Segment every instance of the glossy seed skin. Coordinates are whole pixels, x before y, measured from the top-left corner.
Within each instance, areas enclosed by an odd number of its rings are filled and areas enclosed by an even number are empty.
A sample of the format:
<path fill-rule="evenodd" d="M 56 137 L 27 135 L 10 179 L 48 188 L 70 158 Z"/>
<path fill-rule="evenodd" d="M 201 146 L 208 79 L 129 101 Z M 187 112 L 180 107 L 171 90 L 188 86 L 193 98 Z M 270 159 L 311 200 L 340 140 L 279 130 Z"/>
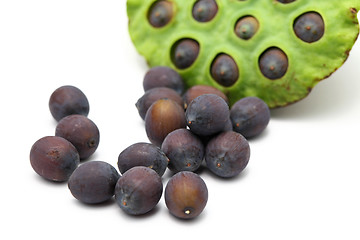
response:
<path fill-rule="evenodd" d="M 218 10 L 218 6 L 215 0 L 199 0 L 193 5 L 192 15 L 195 20 L 199 22 L 208 22 L 212 20 L 216 15 Z"/>
<path fill-rule="evenodd" d="M 309 12 L 303 14 L 296 19 L 293 26 L 296 36 L 305 42 L 310 43 L 312 43 L 318 41 L 323 37 L 325 29 L 325 25 L 321 15 L 315 12 Z"/>
<path fill-rule="evenodd" d="M 168 209 L 171 214 L 179 218 L 184 219 L 192 219 L 200 215 L 203 211 L 207 203 L 208 199 L 208 190 L 206 185 L 202 178 L 198 175 L 192 172 L 183 171 L 174 175 L 168 182 L 165 189 L 165 202 Z"/>
<path fill-rule="evenodd" d="M 160 28 L 165 26 L 171 21 L 173 14 L 173 4 L 169 1 L 156 1 L 151 7 L 148 14 L 148 20 L 151 25 L 156 28 Z"/>
<path fill-rule="evenodd" d="M 239 77 L 239 71 L 238 67 L 236 63 L 232 57 L 226 54 L 222 53 L 217 56 L 214 60 L 211 66 L 211 74 L 215 81 L 221 85 L 227 87 L 229 87 L 235 84 Z"/>
<path fill-rule="evenodd" d="M 179 73 L 177 72 L 173 69 L 169 67 L 165 66 L 157 66 L 148 70 L 145 75 L 143 81 L 143 85 L 144 91 L 148 91 L 150 89 L 160 87 L 165 87 L 170 88 L 177 92 L 180 96 L 183 93 L 184 89 L 184 85 L 183 80 Z"/>
<path fill-rule="evenodd" d="M 177 129 L 167 135 L 162 144 L 161 148 L 169 159 L 168 167 L 171 171 L 175 172 L 186 171 L 190 171 L 194 172 L 199 168 L 202 162 L 204 154 L 204 148 L 202 143 L 200 139 L 195 135 L 186 129 Z"/>
<path fill-rule="evenodd" d="M 286 73 L 289 65 L 287 56 L 281 49 L 274 47 L 273 47 L 264 51 L 264 53 L 260 56 L 259 63 L 260 70 L 263 74 L 263 75 L 271 80 L 274 80 L 282 78 Z"/>
<path fill-rule="evenodd" d="M 89 112 L 89 103 L 87 98 L 83 92 L 76 87 L 67 85 L 58 88 L 54 91 L 50 97 L 49 102 L 49 108 L 52 115 L 56 121 L 60 121 L 63 118 L 69 115 L 76 114 L 87 116 Z"/>
<path fill-rule="evenodd" d="M 115 198 L 117 203 L 124 212 L 131 215 L 139 215 L 144 214 L 152 210 L 156 206 L 160 199 L 162 195 L 163 189 L 161 178 L 155 171 L 147 167 L 138 166 L 132 168 L 124 173 L 120 178 L 117 183 L 115 189 Z"/>
<path fill-rule="evenodd" d="M 155 144 L 155 145 L 160 147 L 163 141 L 168 134 L 173 131 L 177 129 L 186 127 L 186 123 L 185 114 L 183 108 L 181 107 L 175 102 L 169 99 L 161 99 L 152 104 L 147 113 L 145 119 L 145 127 L 146 133 L 151 143 Z"/>
<path fill-rule="evenodd" d="M 194 63 L 198 56 L 200 49 L 199 43 L 196 41 L 192 39 L 182 39 L 175 43 L 171 51 L 171 58 L 174 65 L 179 69 L 184 69 L 188 68 Z"/>
<path fill-rule="evenodd" d="M 72 195 L 77 199 L 82 202 L 89 204 L 98 204 L 106 201 L 112 198 L 114 194 L 115 186 L 120 176 L 114 167 L 109 164 L 105 162 L 99 161 L 90 161 L 82 164 L 74 171 L 70 178 L 68 183 L 68 187 Z"/>
<path fill-rule="evenodd" d="M 66 139 L 72 143 L 78 151 L 81 159 L 82 160 L 89 158 L 96 150 L 98 146 L 100 139 L 100 135 L 99 130 L 94 122 L 88 118 L 82 115 L 71 115 L 62 119 L 58 124 L 56 128 L 55 135 Z"/>
<path fill-rule="evenodd" d="M 40 139 L 34 143 L 31 149 L 30 154 L 30 161 L 31 165 L 35 172 L 44 178 L 51 181 L 60 182 L 67 181 L 72 173 L 76 169 L 80 162 L 80 158 L 78 153 L 75 147 L 68 141 L 66 139 L 54 136 L 48 136 Z"/>
<path fill-rule="evenodd" d="M 155 171 L 161 176 L 165 173 L 168 163 L 169 159 L 161 149 L 153 144 L 141 142 L 130 145 L 119 154 L 117 164 L 119 169 L 122 174 L 133 167 L 138 166 L 143 166 L 151 168 Z"/>
<path fill-rule="evenodd" d="M 216 175 L 220 177 L 227 178 L 235 177 L 242 172 L 247 165 L 249 161 L 250 155 L 250 148 L 248 143 L 246 139 L 240 134 L 236 132 L 232 131 L 227 131 L 220 134 L 210 140 L 206 147 L 205 159 L 208 169 Z"/>
<path fill-rule="evenodd" d="M 250 39 L 255 35 L 259 28 L 259 23 L 256 18 L 255 18 L 252 16 L 245 16 L 238 20 L 238 21 L 235 26 L 235 32 L 238 37 L 245 40 L 249 40 Z"/>
<path fill-rule="evenodd" d="M 146 113 L 147 111 L 153 103 L 160 99 L 170 99 L 177 103 L 182 107 L 183 105 L 183 100 L 181 96 L 174 90 L 166 87 L 156 87 L 158 88 L 153 88 L 146 91 L 142 97 L 138 99 L 137 103 L 134 105 L 137 107 L 139 114 L 142 119 L 145 119 Z"/>
<path fill-rule="evenodd" d="M 196 98 L 191 102 L 186 110 L 186 121 L 191 131 L 196 134 L 202 136 L 207 136 L 212 135 L 219 132 L 223 130 L 225 125 L 228 120 L 230 115 L 229 108 L 226 102 L 220 97 L 214 94 L 205 94 Z"/>
<path fill-rule="evenodd" d="M 187 107 L 191 102 L 193 100 L 197 97 L 204 94 L 215 94 L 219 96 L 224 99 L 226 103 L 229 103 L 229 101 L 226 95 L 218 89 L 214 87 L 206 85 L 196 85 L 186 90 L 188 91 L 186 91 L 183 96 L 185 110 Z"/>
<path fill-rule="evenodd" d="M 234 131 L 235 131 L 243 135 L 244 137 L 249 138 L 255 137 L 263 132 L 267 126 L 270 120 L 270 112 L 269 108 L 266 103 L 262 100 L 256 97 L 247 97 L 242 99 L 241 99 L 234 104 L 231 108 L 230 112 L 230 116 L 232 123 Z"/>

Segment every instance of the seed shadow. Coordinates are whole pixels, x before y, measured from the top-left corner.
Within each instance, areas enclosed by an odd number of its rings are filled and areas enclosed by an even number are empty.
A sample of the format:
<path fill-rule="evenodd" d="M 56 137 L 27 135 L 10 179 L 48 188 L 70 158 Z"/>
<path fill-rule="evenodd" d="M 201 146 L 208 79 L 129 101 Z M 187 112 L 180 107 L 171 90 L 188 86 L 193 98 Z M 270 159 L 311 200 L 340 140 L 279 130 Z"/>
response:
<path fill-rule="evenodd" d="M 103 208 L 107 207 L 112 206 L 115 204 L 115 200 L 113 196 L 112 198 L 104 202 L 95 204 L 91 204 L 82 202 L 74 198 L 73 200 L 75 203 L 77 205 L 84 208 L 91 209 L 96 209 Z"/>
<path fill-rule="evenodd" d="M 159 204 L 158 203 L 153 209 L 148 212 L 144 214 L 138 215 L 133 215 L 129 214 L 124 211 L 119 207 L 119 213 L 123 216 L 128 219 L 135 220 L 143 219 L 147 219 L 153 216 L 159 212 L 160 210 Z"/>
<path fill-rule="evenodd" d="M 227 178 L 226 177 L 222 177 L 218 176 L 212 172 L 210 170 L 206 169 L 206 175 L 216 180 L 216 181 L 227 182 L 231 182 L 240 181 L 245 178 L 246 178 L 249 173 L 249 169 L 247 168 L 244 169 L 244 170 L 237 175 L 233 177 Z"/>
<path fill-rule="evenodd" d="M 83 159 L 80 159 L 80 164 L 84 164 L 83 163 L 96 160 L 98 157 L 98 153 L 96 150 L 92 155 L 87 158 Z"/>
<path fill-rule="evenodd" d="M 184 219 L 177 217 L 176 216 L 172 214 L 168 211 L 168 216 L 169 214 L 170 218 L 177 222 L 184 224 L 192 224 L 202 221 L 205 217 L 206 219 L 207 212 L 205 208 L 203 212 L 202 212 L 197 216 L 193 218 L 188 219 Z"/>
<path fill-rule="evenodd" d="M 41 175 L 35 174 L 34 177 L 34 179 L 42 184 L 44 184 L 50 186 L 67 186 L 68 181 L 55 181 L 47 180 L 46 178 L 39 176 Z"/>
<path fill-rule="evenodd" d="M 268 126 L 267 128 L 265 128 L 263 132 L 262 132 L 258 135 L 253 137 L 247 138 L 248 141 L 251 145 L 251 143 L 260 141 L 264 139 L 265 137 L 265 139 L 268 138 L 269 133 L 270 134 L 269 132 L 270 130 Z"/>

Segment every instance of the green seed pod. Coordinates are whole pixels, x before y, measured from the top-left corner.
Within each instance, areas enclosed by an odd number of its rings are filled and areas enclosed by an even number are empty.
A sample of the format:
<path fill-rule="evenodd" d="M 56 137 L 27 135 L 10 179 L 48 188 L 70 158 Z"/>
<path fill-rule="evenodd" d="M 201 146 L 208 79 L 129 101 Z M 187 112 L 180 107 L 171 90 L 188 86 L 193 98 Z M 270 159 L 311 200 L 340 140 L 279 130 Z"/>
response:
<path fill-rule="evenodd" d="M 357 17 L 357 12 L 360 7 L 360 0 L 343 0 L 339 1 L 319 0 L 248 0 L 244 1 L 230 0 L 201 1 L 201 11 L 209 9 L 209 13 L 201 12 L 201 17 L 207 21 L 200 21 L 193 16 L 198 0 L 127 0 L 127 10 L 129 21 L 129 33 L 134 44 L 139 53 L 145 57 L 150 67 L 163 65 L 168 66 L 178 71 L 183 78 L 187 88 L 196 85 L 211 85 L 226 93 L 231 104 L 246 96 L 255 96 L 264 100 L 271 108 L 287 105 L 306 97 L 314 86 L 321 80 L 329 76 L 344 63 L 359 33 L 359 25 Z M 221 55 L 227 56 L 231 61 L 222 62 L 214 67 L 215 60 Z M 226 75 L 232 78 L 223 80 L 215 70 L 221 70 L 227 68 Z M 178 50 L 179 44 L 185 40 L 191 44 L 186 44 Z M 154 6 L 160 6 L 159 13 L 154 13 Z M 235 73 L 227 72 L 233 68 Z M 177 61 L 177 55 L 181 62 Z"/>

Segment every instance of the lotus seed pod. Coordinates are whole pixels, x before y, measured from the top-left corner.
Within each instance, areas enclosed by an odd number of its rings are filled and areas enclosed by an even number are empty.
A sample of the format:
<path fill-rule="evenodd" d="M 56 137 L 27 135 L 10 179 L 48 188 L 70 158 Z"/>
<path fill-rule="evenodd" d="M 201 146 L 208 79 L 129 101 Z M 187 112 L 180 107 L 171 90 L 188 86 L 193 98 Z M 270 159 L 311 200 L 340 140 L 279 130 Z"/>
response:
<path fill-rule="evenodd" d="M 150 67 L 159 66 L 167 66 L 176 70 L 183 77 L 186 88 L 196 85 L 207 85 L 215 87 L 227 94 L 231 105 L 243 97 L 255 96 L 265 101 L 270 108 L 285 106 L 304 98 L 319 81 L 328 77 L 344 63 L 359 33 L 357 14 L 360 4 L 360 0 L 344 0 L 340 1 L 318 0 L 248 0 L 244 1 L 212 0 L 127 0 L 127 10 L 129 21 L 129 33 L 138 52 L 145 57 Z"/>

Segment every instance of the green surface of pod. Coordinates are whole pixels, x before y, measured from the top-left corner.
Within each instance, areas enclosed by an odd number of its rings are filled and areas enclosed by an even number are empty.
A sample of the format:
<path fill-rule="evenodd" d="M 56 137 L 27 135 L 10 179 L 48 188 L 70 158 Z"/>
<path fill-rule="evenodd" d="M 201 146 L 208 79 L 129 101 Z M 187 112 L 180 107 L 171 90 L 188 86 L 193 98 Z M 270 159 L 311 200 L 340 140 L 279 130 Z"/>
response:
<path fill-rule="evenodd" d="M 162 27 L 155 27 L 151 25 L 149 20 L 150 10 L 160 0 L 127 0 L 127 10 L 129 21 L 129 33 L 134 44 L 139 53 L 144 56 L 150 67 L 162 65 L 168 66 L 177 70 L 183 78 L 187 87 L 202 84 L 214 86 L 221 90 L 228 95 L 231 104 L 246 96 L 256 96 L 264 100 L 271 108 L 285 106 L 306 97 L 313 87 L 321 80 L 328 77 L 342 65 L 347 58 L 351 49 L 357 38 L 359 31 L 357 12 L 360 8 L 360 0 L 344 0 L 340 1 L 328 0 L 296 0 L 285 4 L 275 0 L 215 0 L 218 8 L 215 16 L 206 22 L 200 22 L 194 19 L 192 12 L 196 0 L 166 0 L 166 11 L 171 11 Z M 232 58 L 237 65 L 239 73 L 238 78 L 231 86 L 225 86 L 214 79 L 211 73 L 211 67 L 214 60 L 219 54 L 226 54 Z M 195 60 L 190 66 L 181 69 L 177 68 L 172 59 L 173 47 L 180 39 L 193 39 L 199 44 L 199 52 Z M 297 20 L 306 13 L 316 13 L 322 21 L 323 33 L 313 42 L 304 41 L 297 34 L 294 28 Z M 270 49 L 279 49 L 284 55 L 279 58 L 279 63 L 271 58 L 268 63 L 269 71 L 275 71 L 278 66 L 282 67 L 282 71 L 272 77 L 264 73 L 260 64 L 261 58 Z M 245 39 L 238 36 L 235 31 L 238 20 L 248 16 L 255 18 L 258 23 L 255 30 L 250 26 L 245 25 L 244 29 L 252 29 L 251 38 Z M 311 25 L 306 25 L 305 30 L 319 30 Z"/>

